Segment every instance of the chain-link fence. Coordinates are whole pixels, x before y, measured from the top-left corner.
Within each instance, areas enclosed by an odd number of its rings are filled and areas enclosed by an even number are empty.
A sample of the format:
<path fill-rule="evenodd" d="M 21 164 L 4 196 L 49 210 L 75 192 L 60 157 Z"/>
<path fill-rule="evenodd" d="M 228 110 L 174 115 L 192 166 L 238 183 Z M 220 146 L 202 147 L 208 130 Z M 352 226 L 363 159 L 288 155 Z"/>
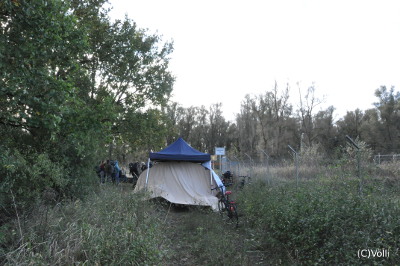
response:
<path fill-rule="evenodd" d="M 379 165 L 383 163 L 399 162 L 400 160 L 400 154 L 383 155 L 379 154 L 374 156 L 374 162 Z"/>
<path fill-rule="evenodd" d="M 251 154 L 229 155 L 220 157 L 214 164 L 214 169 L 220 176 L 227 171 L 230 171 L 236 181 L 241 181 L 262 180 L 268 183 L 285 180 L 301 181 L 321 177 L 330 177 L 341 178 L 352 177 L 360 179 L 360 190 L 362 190 L 362 179 L 366 176 L 383 176 L 393 178 L 400 178 L 400 155 L 377 155 L 373 156 L 369 151 L 357 150 L 350 147 L 338 158 L 334 159 L 324 156 L 313 150 L 304 151 L 297 153 L 288 150 L 288 156 L 285 158 L 271 158 L 266 151 L 261 151 L 257 154 Z"/>

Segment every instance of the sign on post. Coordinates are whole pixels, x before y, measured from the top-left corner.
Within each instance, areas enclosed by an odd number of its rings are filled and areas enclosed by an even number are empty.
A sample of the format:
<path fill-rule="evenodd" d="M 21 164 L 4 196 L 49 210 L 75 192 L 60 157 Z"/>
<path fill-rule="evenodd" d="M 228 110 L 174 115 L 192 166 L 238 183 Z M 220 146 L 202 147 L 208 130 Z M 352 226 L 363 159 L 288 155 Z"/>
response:
<path fill-rule="evenodd" d="M 226 155 L 225 154 L 225 147 L 215 147 L 215 155 L 219 156 L 219 170 L 222 171 L 222 156 Z"/>
<path fill-rule="evenodd" d="M 225 155 L 225 147 L 215 147 L 215 155 Z"/>

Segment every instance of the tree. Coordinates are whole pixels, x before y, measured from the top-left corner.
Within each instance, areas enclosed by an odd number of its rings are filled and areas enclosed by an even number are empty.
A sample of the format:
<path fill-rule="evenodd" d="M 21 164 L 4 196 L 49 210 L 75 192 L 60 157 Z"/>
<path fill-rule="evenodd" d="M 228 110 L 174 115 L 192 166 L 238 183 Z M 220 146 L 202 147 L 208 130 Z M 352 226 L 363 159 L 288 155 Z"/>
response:
<path fill-rule="evenodd" d="M 379 112 L 380 122 L 381 122 L 379 128 L 380 134 L 382 137 L 383 145 L 385 152 L 397 152 L 400 148 L 400 92 L 394 92 L 394 87 L 391 87 L 389 91 L 386 86 L 382 86 L 375 91 L 375 96 L 380 100 L 374 104 Z"/>
<path fill-rule="evenodd" d="M 246 95 L 244 100 L 242 101 L 241 106 L 240 113 L 236 117 L 236 124 L 238 129 L 239 149 L 239 153 L 248 153 L 256 150 L 258 145 L 257 126 L 258 125 L 257 118 L 253 112 L 254 100 L 249 96 L 251 95 Z"/>
<path fill-rule="evenodd" d="M 364 112 L 359 109 L 354 110 L 356 111 L 348 111 L 345 116 L 338 121 L 337 124 L 340 135 L 348 135 L 352 137 L 353 139 L 360 138 L 361 138 L 361 127 L 364 116 Z"/>
<path fill-rule="evenodd" d="M 45 3 L 37 1 L 3 1 L 0 5 L 1 44 L 0 77 L 0 124 L 26 130 L 38 138 L 44 136 L 48 139 L 52 133 L 56 132 L 65 110 L 63 103 L 73 101 L 74 87 L 70 78 L 63 75 L 62 72 L 79 73 L 79 64 L 80 56 L 85 50 L 87 46 L 85 35 L 75 24 L 74 17 L 68 14 L 68 6 L 60 1 L 53 0 Z"/>
<path fill-rule="evenodd" d="M 222 114 L 222 103 L 218 103 L 216 104 L 212 104 L 209 109 L 209 117 L 208 115 L 209 123 L 209 131 L 207 135 L 208 136 L 207 143 L 207 149 L 209 152 L 213 151 L 215 147 L 225 147 L 227 144 L 227 133 L 229 126 L 229 122 L 226 121 Z"/>
<path fill-rule="evenodd" d="M 316 137 L 316 141 L 322 148 L 324 153 L 328 154 L 332 154 L 332 153 L 337 146 L 338 145 L 337 140 L 337 129 L 334 125 L 333 114 L 335 109 L 332 105 L 325 110 L 320 110 L 315 116 L 314 121 L 314 125 L 315 123 L 314 129 Z"/>
<path fill-rule="evenodd" d="M 127 18 L 122 21 L 111 22 L 108 16 L 108 10 L 103 7 L 105 0 L 72 0 L 68 1 L 54 0 L 43 1 L 7 0 L 0 2 L 0 134 L 1 140 L 0 173 L 2 177 L 0 187 L 0 204 L 5 207 L 10 201 L 10 191 L 17 191 L 14 196 L 29 206 L 45 189 L 55 189 L 59 195 L 76 196 L 94 180 L 93 165 L 106 156 L 105 143 L 124 145 L 132 143 L 147 149 L 164 146 L 165 120 L 158 108 L 168 100 L 174 79 L 168 70 L 169 55 L 172 51 L 172 43 L 161 43 L 160 37 L 147 34 L 145 30 L 138 29 L 133 21 Z"/>
<path fill-rule="evenodd" d="M 300 99 L 299 104 L 298 115 L 300 122 L 301 128 L 300 130 L 304 137 L 302 138 L 303 144 L 310 147 L 315 140 L 317 136 L 314 130 L 314 116 L 315 108 L 322 103 L 322 100 L 316 98 L 315 93 L 315 86 L 313 85 L 308 88 L 303 98 L 300 86 L 299 89 Z"/>
<path fill-rule="evenodd" d="M 192 146 L 200 151 L 207 152 L 211 152 L 213 151 L 209 150 L 208 143 L 208 135 L 210 126 L 208 118 L 209 113 L 208 109 L 205 106 L 201 105 L 203 106 L 197 107 L 196 124 L 193 129 L 192 134 L 190 138 L 190 143 Z"/>
<path fill-rule="evenodd" d="M 165 123 L 166 123 L 167 132 L 166 139 L 166 143 L 169 144 L 173 143 L 180 134 L 178 132 L 178 122 L 182 119 L 183 113 L 184 112 L 182 107 L 176 102 L 170 102 L 170 103 L 162 107 L 161 109 L 166 119 Z"/>
<path fill-rule="evenodd" d="M 261 149 L 268 152 L 271 156 L 277 156 L 283 154 L 283 149 L 286 150 L 286 146 L 293 138 L 293 132 L 289 133 L 290 128 L 290 117 L 292 113 L 292 107 L 289 103 L 289 85 L 287 84 L 286 88 L 282 91 L 277 90 L 279 89 L 276 81 L 274 87 L 272 90 L 258 96 L 253 103 L 253 111 L 258 118 L 259 126 L 259 132 L 261 133 L 260 146 Z"/>
<path fill-rule="evenodd" d="M 75 85 L 76 78 L 85 75 L 79 63 L 88 47 L 85 31 L 78 27 L 75 16 L 69 12 L 70 6 L 65 2 L 56 0 L 42 1 L 1 1 L 0 6 L 0 92 L 0 134 L 2 141 L 0 149 L 4 152 L 0 157 L 0 174 L 2 178 L 0 182 L 0 205 L 5 206 L 5 212 L 10 204 L 12 194 L 19 206 L 30 207 L 46 188 L 56 190 L 58 195 L 73 194 L 70 189 L 79 184 L 71 179 L 78 178 L 76 170 L 87 173 L 79 167 L 89 165 L 88 155 L 95 151 L 90 146 L 96 138 L 95 133 L 90 140 L 87 133 L 92 133 L 97 129 L 97 124 L 81 123 L 82 119 L 86 122 L 87 109 L 80 109 L 85 106 L 77 94 L 79 90 Z"/>
<path fill-rule="evenodd" d="M 191 106 L 193 107 L 185 108 L 183 109 L 183 113 L 181 119 L 178 124 L 179 130 L 179 136 L 180 136 L 188 141 L 192 141 L 193 136 L 192 136 L 194 128 L 197 126 L 197 121 L 198 109 L 199 108 Z"/>
<path fill-rule="evenodd" d="M 381 124 L 380 126 L 379 115 L 377 109 L 369 109 L 364 112 L 360 126 L 360 138 L 368 144 L 371 148 L 373 150 L 376 152 L 384 152 L 384 147 L 382 138 L 380 130 Z"/>
<path fill-rule="evenodd" d="M 81 63 L 90 78 L 89 84 L 82 83 L 88 104 L 95 105 L 106 103 L 113 107 L 109 110 L 119 114 L 112 119 L 112 132 L 115 138 L 123 138 L 125 142 L 137 142 L 138 137 L 148 138 L 146 134 L 140 136 L 131 134 L 132 127 L 138 124 L 137 120 L 143 112 L 143 108 L 150 105 L 157 106 L 166 104 L 172 90 L 174 78 L 168 70 L 169 60 L 169 55 L 173 50 L 172 43 L 161 43 L 161 38 L 156 35 L 150 35 L 144 30 L 137 28 L 136 23 L 127 17 L 123 21 L 119 20 L 111 22 L 108 16 L 108 10 L 104 8 L 105 0 L 93 1 L 72 0 L 72 9 L 80 24 L 89 34 L 89 49 Z M 137 133 L 141 132 L 144 134 L 142 130 L 138 130 Z M 107 121 L 106 118 L 100 121 Z"/>

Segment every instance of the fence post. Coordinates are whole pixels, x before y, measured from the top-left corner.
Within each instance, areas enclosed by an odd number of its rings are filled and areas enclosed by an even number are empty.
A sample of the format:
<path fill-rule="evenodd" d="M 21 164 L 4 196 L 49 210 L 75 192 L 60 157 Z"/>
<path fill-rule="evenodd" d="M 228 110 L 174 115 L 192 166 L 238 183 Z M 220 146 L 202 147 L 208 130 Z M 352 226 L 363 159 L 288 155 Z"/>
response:
<path fill-rule="evenodd" d="M 250 178 L 252 178 L 253 172 L 253 161 L 251 157 L 246 153 L 244 153 L 250 160 Z"/>
<path fill-rule="evenodd" d="M 357 168 L 358 168 L 357 174 L 360 180 L 359 189 L 360 194 L 362 195 L 363 189 L 363 178 L 361 174 L 361 159 L 360 148 L 355 142 L 352 138 L 347 135 L 346 134 L 346 138 L 351 145 L 357 149 Z"/>
<path fill-rule="evenodd" d="M 295 166 L 296 170 L 295 171 L 296 183 L 296 187 L 298 187 L 299 180 L 298 167 L 298 154 L 289 144 L 288 147 L 293 153 L 295 158 Z"/>
<path fill-rule="evenodd" d="M 266 166 L 267 168 L 266 179 L 268 185 L 270 183 L 269 174 L 270 174 L 269 171 L 269 156 L 264 150 L 260 150 L 265 154 L 266 158 Z"/>
<path fill-rule="evenodd" d="M 237 168 L 238 170 L 237 175 L 239 178 L 240 174 L 240 161 L 236 156 L 232 156 L 237 160 Z"/>

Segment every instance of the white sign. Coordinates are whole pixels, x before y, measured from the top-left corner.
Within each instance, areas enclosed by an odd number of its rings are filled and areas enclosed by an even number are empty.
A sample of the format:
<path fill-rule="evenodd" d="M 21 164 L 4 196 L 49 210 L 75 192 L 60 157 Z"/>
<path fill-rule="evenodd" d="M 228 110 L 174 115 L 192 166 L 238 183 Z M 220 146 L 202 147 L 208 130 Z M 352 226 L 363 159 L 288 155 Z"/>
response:
<path fill-rule="evenodd" d="M 225 155 L 225 147 L 215 147 L 215 155 Z"/>

